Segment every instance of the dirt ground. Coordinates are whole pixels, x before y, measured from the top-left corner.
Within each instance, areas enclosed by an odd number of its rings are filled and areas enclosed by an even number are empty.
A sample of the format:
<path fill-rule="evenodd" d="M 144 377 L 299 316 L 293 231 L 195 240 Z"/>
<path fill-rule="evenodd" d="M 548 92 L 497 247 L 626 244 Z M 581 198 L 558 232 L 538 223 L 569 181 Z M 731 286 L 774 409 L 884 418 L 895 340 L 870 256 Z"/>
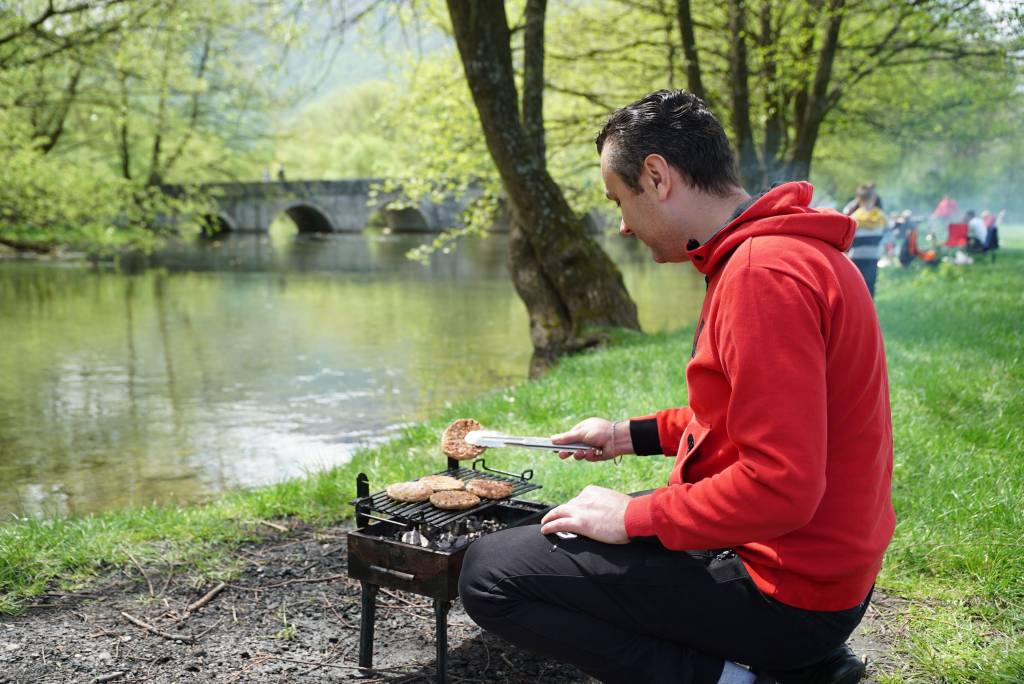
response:
<path fill-rule="evenodd" d="M 0 684 L 78 682 L 98 684 L 102 682 L 217 682 L 223 684 L 247 682 L 432 682 L 435 674 L 434 616 L 429 598 L 382 589 L 378 595 L 373 673 L 361 673 L 357 667 L 360 585 L 346 576 L 345 527 L 317 531 L 297 526 L 237 550 L 240 574 L 209 598 L 217 583 L 200 586 L 181 568 L 125 568 L 91 585 L 86 591 L 42 596 L 20 617 L 0 619 Z M 594 681 L 574 668 L 513 647 L 474 625 L 456 600 L 449 615 L 449 682 L 549 682 L 557 684 Z M 877 596 L 875 603 L 851 642 L 856 652 L 869 658 L 869 675 L 894 666 L 885 645 L 900 612 L 898 601 Z M 188 606 L 208 597 L 206 604 L 186 612 Z"/>

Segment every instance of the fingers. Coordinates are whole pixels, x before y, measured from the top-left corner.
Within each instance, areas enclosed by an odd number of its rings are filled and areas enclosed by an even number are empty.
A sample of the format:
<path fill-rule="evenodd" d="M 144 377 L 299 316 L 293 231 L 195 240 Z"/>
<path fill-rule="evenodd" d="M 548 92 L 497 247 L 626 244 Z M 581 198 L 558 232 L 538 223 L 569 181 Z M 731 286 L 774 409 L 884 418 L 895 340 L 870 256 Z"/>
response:
<path fill-rule="evenodd" d="M 576 451 L 562 451 L 556 452 L 561 460 L 565 460 L 571 457 L 578 461 L 583 460 L 594 462 L 604 460 L 603 453 L 600 449 L 588 449 L 590 450 Z"/>
<path fill-rule="evenodd" d="M 579 451 L 574 454 L 576 460 L 585 460 L 591 462 L 602 460 L 602 452 L 598 449 L 590 449 L 583 451 Z"/>
<path fill-rule="evenodd" d="M 574 427 L 572 430 L 554 435 L 550 437 L 552 443 L 557 444 L 572 443 L 570 442 L 580 441 L 581 435 Z"/>
<path fill-rule="evenodd" d="M 568 516 L 569 512 L 564 505 L 553 508 L 542 517 L 541 524 L 543 525 L 549 522 Z"/>
<path fill-rule="evenodd" d="M 578 522 L 574 518 L 568 517 L 562 517 L 541 525 L 540 532 L 545 535 L 552 534 L 559 532 L 571 532 L 577 534 L 581 532 Z"/>
<path fill-rule="evenodd" d="M 587 422 L 588 419 L 575 424 L 570 430 L 550 436 L 550 438 L 554 444 L 560 444 L 581 441 L 585 441 Z"/>

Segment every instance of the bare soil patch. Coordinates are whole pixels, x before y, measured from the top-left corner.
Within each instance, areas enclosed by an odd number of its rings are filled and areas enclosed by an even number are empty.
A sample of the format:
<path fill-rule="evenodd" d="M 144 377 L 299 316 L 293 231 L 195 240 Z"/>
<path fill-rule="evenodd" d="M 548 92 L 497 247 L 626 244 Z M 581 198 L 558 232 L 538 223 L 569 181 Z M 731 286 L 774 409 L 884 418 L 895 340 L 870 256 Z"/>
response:
<path fill-rule="evenodd" d="M 360 585 L 346 576 L 345 527 L 317 530 L 298 524 L 287 532 L 242 546 L 235 553 L 240 573 L 221 588 L 215 582 L 199 586 L 187 569 L 126 567 L 94 583 L 87 591 L 41 597 L 22 617 L 0 618 L 0 684 L 68 682 L 218 682 L 224 684 L 246 682 L 431 682 L 434 676 L 434 616 L 429 598 L 382 589 L 378 595 L 373 673 L 361 673 L 357 667 Z M 449 680 L 453 682 L 540 682 L 560 684 L 594 681 L 574 668 L 517 648 L 477 628 L 455 601 L 449 616 Z M 869 657 L 869 672 L 894 668 L 885 640 L 898 604 L 876 595 L 877 610 L 872 608 L 852 642 L 856 651 Z"/>

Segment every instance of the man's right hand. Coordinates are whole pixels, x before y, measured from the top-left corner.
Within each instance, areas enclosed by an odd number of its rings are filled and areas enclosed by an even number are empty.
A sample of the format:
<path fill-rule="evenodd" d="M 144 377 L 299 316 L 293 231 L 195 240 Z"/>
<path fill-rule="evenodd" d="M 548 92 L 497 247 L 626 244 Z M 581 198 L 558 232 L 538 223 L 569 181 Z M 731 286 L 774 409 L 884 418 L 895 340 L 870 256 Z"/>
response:
<path fill-rule="evenodd" d="M 611 459 L 620 454 L 630 453 L 630 449 L 623 444 L 623 436 L 628 443 L 628 423 L 616 423 L 614 431 L 612 422 L 602 418 L 592 417 L 579 423 L 566 432 L 550 436 L 554 444 L 564 444 L 578 442 L 594 446 L 593 450 L 571 452 L 571 451 L 557 452 L 562 460 L 572 457 L 578 460 L 585 460 L 594 462 Z"/>

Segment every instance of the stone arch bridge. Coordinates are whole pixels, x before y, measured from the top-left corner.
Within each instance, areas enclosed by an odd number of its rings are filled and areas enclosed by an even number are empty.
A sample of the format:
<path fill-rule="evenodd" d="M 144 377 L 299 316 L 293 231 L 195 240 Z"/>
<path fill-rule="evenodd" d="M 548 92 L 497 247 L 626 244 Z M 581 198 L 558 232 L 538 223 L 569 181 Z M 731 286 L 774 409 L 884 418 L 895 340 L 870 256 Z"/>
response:
<path fill-rule="evenodd" d="M 458 225 L 460 215 L 477 194 L 472 191 L 460 197 L 449 197 L 438 204 L 425 199 L 417 203 L 404 202 L 404 208 L 386 208 L 390 203 L 403 199 L 401 192 L 379 193 L 371 200 L 371 187 L 382 183 L 382 179 L 349 179 L 345 180 L 206 183 L 198 188 L 209 193 L 215 198 L 217 214 L 206 217 L 206 224 L 215 232 L 246 232 L 265 233 L 280 214 L 286 214 L 295 222 L 300 232 L 359 232 L 371 224 L 384 225 L 395 231 L 438 232 Z M 164 191 L 173 195 L 184 191 L 180 186 L 164 186 Z"/>

